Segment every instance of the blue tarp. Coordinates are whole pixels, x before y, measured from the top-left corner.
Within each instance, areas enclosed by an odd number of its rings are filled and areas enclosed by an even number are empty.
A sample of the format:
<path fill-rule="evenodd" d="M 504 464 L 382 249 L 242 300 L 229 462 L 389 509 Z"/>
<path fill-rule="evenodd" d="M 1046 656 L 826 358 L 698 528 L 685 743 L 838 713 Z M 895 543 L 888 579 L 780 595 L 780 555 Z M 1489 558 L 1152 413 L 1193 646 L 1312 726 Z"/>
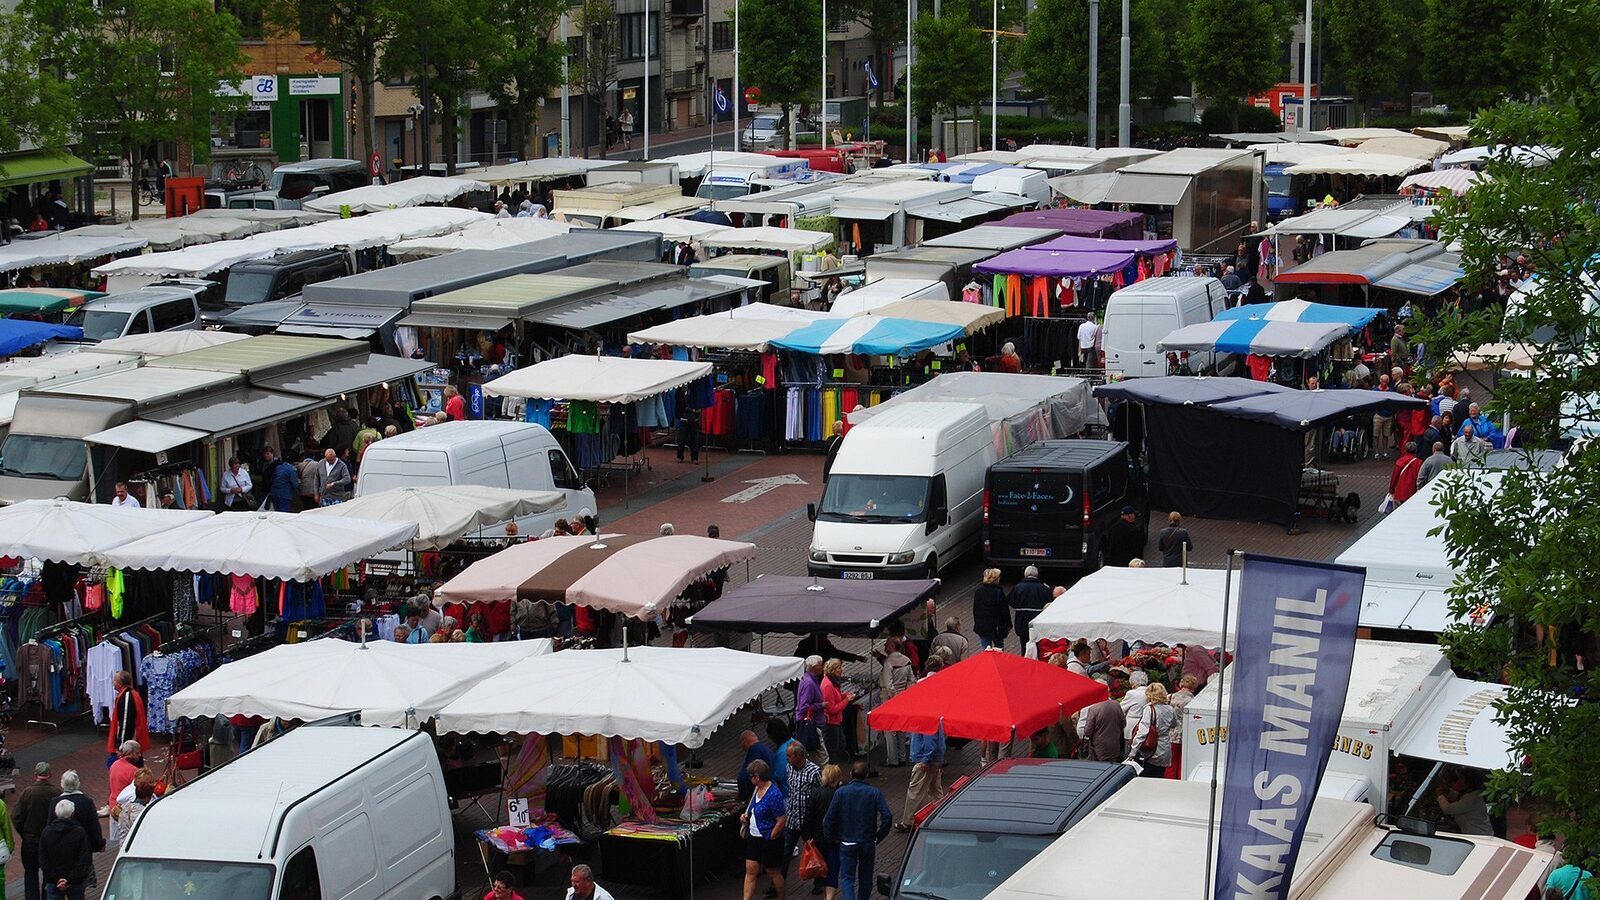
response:
<path fill-rule="evenodd" d="M 808 324 L 785 336 L 771 341 L 772 345 L 795 351 L 814 354 L 844 353 L 903 356 L 959 339 L 965 332 L 960 326 L 875 316 L 862 316 L 839 320 L 829 319 Z"/>
<path fill-rule="evenodd" d="M 1379 315 L 1383 313 L 1383 309 L 1350 307 L 1299 300 L 1243 305 L 1219 312 L 1214 319 L 1230 321 L 1252 320 L 1317 323 L 1343 323 L 1353 332 L 1365 327 Z"/>
<path fill-rule="evenodd" d="M 10 356 L 29 348 L 53 339 L 80 340 L 83 336 L 82 328 L 78 327 L 15 319 L 2 319 L 0 323 L 0 357 Z"/>

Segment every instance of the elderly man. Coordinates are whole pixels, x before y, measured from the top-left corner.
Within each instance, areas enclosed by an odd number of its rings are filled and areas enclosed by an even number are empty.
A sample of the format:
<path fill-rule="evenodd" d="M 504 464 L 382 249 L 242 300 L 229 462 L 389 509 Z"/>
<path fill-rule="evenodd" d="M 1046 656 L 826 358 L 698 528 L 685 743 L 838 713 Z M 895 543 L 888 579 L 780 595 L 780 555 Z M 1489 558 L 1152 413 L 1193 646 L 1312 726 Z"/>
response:
<path fill-rule="evenodd" d="M 86 835 L 90 853 L 100 852 L 105 849 L 106 843 L 99 821 L 99 815 L 92 801 L 82 792 L 80 778 L 77 770 L 66 770 L 62 775 L 60 784 L 61 792 L 56 798 L 55 808 L 59 812 L 61 801 L 71 802 L 73 809 L 72 818 Z M 50 880 L 47 875 L 46 884 Z"/>
<path fill-rule="evenodd" d="M 1088 759 L 1107 762 L 1120 762 L 1123 758 L 1125 718 L 1123 712 L 1121 702 L 1125 686 L 1120 682 L 1112 687 L 1108 698 L 1086 708 L 1080 713 L 1078 721 L 1078 733 Z M 1095 680 L 1105 683 L 1108 679 L 1103 675 L 1095 675 Z"/>
<path fill-rule="evenodd" d="M 962 633 L 962 624 L 960 618 L 955 616 L 949 616 L 944 621 L 944 630 L 930 642 L 930 652 L 937 652 L 942 649 L 947 650 L 950 656 L 949 662 L 954 663 L 964 658 L 970 647 L 970 642 Z"/>
<path fill-rule="evenodd" d="M 86 889 L 93 875 L 92 860 L 93 846 L 90 838 L 75 820 L 77 816 L 73 800 L 63 799 L 54 804 L 54 817 L 42 834 L 40 844 L 40 860 L 46 896 L 50 900 L 84 900 Z"/>
<path fill-rule="evenodd" d="M 1042 582 L 1037 566 L 1028 565 L 1024 570 L 1024 577 L 1013 588 L 1006 602 L 1014 612 L 1014 628 L 1026 648 L 1029 641 L 1029 627 L 1032 621 L 1053 600 L 1050 588 Z"/>
<path fill-rule="evenodd" d="M 25 882 L 25 900 L 38 900 L 42 896 L 40 876 L 40 839 L 52 816 L 58 790 L 51 780 L 52 767 L 49 762 L 41 761 L 34 765 L 35 781 L 20 793 L 13 808 L 12 816 L 20 841 L 20 849 Z"/>
<path fill-rule="evenodd" d="M 796 692 L 795 723 L 795 736 L 810 752 L 815 753 L 822 748 L 821 736 L 825 726 L 825 715 L 821 684 L 825 662 L 822 656 L 813 654 L 804 658 L 805 669 Z"/>
<path fill-rule="evenodd" d="M 565 900 L 613 900 L 612 895 L 594 881 L 592 870 L 587 864 L 579 864 L 572 868 L 570 878 L 570 886 L 565 896 Z"/>
<path fill-rule="evenodd" d="M 352 480 L 349 468 L 333 448 L 325 449 L 322 461 L 315 466 L 318 476 L 319 493 L 321 506 L 330 506 L 347 499 L 351 490 Z"/>
<path fill-rule="evenodd" d="M 787 842 L 785 856 L 786 860 L 793 855 L 808 825 L 809 808 L 813 797 L 821 784 L 821 768 L 809 759 L 804 746 L 790 739 L 784 746 L 782 751 L 786 758 L 786 770 L 785 813 L 787 821 L 784 833 Z"/>
<path fill-rule="evenodd" d="M 1417 478 L 1417 487 L 1419 488 L 1426 484 L 1441 471 L 1452 463 L 1452 459 L 1445 449 L 1445 445 L 1442 440 L 1436 440 L 1432 445 L 1431 453 L 1423 462 Z"/>
<path fill-rule="evenodd" d="M 1461 430 L 1460 434 L 1452 443 L 1450 454 L 1453 460 L 1458 463 L 1478 462 L 1484 458 L 1490 448 L 1489 442 L 1477 436 L 1471 423 L 1466 423 Z"/>

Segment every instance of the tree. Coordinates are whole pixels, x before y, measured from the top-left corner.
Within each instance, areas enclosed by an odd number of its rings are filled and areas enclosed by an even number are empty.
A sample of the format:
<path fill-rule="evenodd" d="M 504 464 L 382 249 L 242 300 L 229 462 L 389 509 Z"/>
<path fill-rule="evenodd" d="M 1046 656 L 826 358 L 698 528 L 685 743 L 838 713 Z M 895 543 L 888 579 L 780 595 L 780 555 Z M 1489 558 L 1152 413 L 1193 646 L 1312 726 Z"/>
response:
<path fill-rule="evenodd" d="M 388 0 L 266 0 L 262 7 L 264 24 L 276 35 L 295 36 L 309 43 L 322 55 L 340 64 L 357 89 L 357 108 L 351 112 L 360 123 L 352 152 L 356 158 L 363 159 L 379 146 L 374 105 L 374 94 L 383 48 L 395 33 L 395 9 Z"/>
<path fill-rule="evenodd" d="M 876 105 L 881 109 L 884 103 L 885 95 L 890 85 L 887 76 L 892 49 L 904 40 L 907 8 L 904 0 L 849 0 L 845 10 L 851 21 L 857 22 L 867 29 L 872 43 L 872 66 L 880 84 L 875 93 Z"/>
<path fill-rule="evenodd" d="M 818 52 L 822 37 L 821 4 L 815 0 L 741 0 L 740 10 L 742 35 L 743 76 L 747 83 L 759 89 L 762 103 L 781 106 L 785 123 L 790 122 L 791 110 L 816 96 Z M 790 145 L 795 141 L 791 132 Z"/>
<path fill-rule="evenodd" d="M 1537 365 L 1523 377 L 1495 380 L 1493 412 L 1509 411 L 1535 446 L 1548 446 L 1579 423 L 1600 423 L 1600 358 L 1593 343 L 1600 324 L 1596 307 L 1595 254 L 1600 252 L 1600 220 L 1591 201 L 1600 174 L 1600 95 L 1594 91 L 1594 48 L 1600 45 L 1600 0 L 1575 0 L 1569 3 L 1531 6 L 1529 18 L 1507 30 L 1505 52 L 1525 66 L 1529 89 L 1544 97 L 1539 105 L 1504 100 L 1474 119 L 1472 142 L 1493 145 L 1547 145 L 1555 149 L 1546 166 L 1526 167 L 1498 155 L 1461 202 L 1449 204 L 1441 223 L 1446 240 L 1459 240 L 1471 289 L 1492 285 L 1502 252 L 1526 252 L 1539 277 L 1516 308 L 1504 309 L 1493 294 L 1431 309 L 1419 336 L 1434 357 L 1495 340 L 1536 348 Z M 1591 440 L 1572 445 L 1563 464 L 1552 471 L 1504 471 L 1492 491 L 1472 476 L 1447 482 L 1440 501 L 1452 563 L 1463 575 L 1451 589 L 1451 607 L 1457 614 L 1486 605 L 1496 624 L 1482 628 L 1454 627 L 1441 640 L 1454 666 L 1511 685 L 1496 714 L 1507 725 L 1517 769 L 1492 776 L 1490 798 L 1499 804 L 1515 796 L 1541 810 L 1540 833 L 1566 835 L 1565 858 L 1591 871 L 1600 870 L 1600 773 L 1592 761 L 1600 726 L 1600 676 L 1592 655 L 1581 666 L 1574 653 L 1600 633 L 1600 604 L 1595 601 L 1595 575 L 1600 565 L 1600 445 Z"/>
<path fill-rule="evenodd" d="M 235 110 L 243 98 L 219 96 L 218 82 L 238 83 L 242 77 L 238 22 L 231 14 L 215 10 L 210 0 L 120 0 L 111 3 L 92 0 L 24 0 L 18 9 L 31 25 L 30 39 L 49 51 L 65 77 L 85 143 L 127 159 L 135 168 L 149 145 L 169 141 L 188 145 L 199 159 L 208 159 L 212 116 Z"/>
<path fill-rule="evenodd" d="M 1074 113 L 1087 113 L 1088 27 L 1088 6 L 1081 0 L 1039 0 L 1028 19 L 1027 32 L 1019 47 L 1018 62 L 1028 86 L 1048 100 L 1053 109 Z M 1187 8 L 1186 0 L 1135 0 L 1130 11 L 1130 89 L 1134 100 L 1145 97 L 1162 106 L 1169 106 L 1174 96 L 1188 92 L 1175 42 L 1167 35 L 1182 31 Z M 1097 107 L 1101 118 L 1113 116 L 1120 101 L 1119 67 L 1120 17 L 1116 4 L 1103 5 L 1099 19 Z"/>
<path fill-rule="evenodd" d="M 584 145 L 586 155 L 589 142 L 588 137 L 598 124 L 600 133 L 600 157 L 605 158 L 609 137 L 603 123 L 609 111 L 608 97 L 618 78 L 618 57 L 619 49 L 616 14 L 609 0 L 586 0 L 579 16 L 579 25 L 583 33 L 581 45 L 572 57 L 571 72 L 572 83 L 585 98 L 587 112 Z"/>
<path fill-rule="evenodd" d="M 1187 26 L 1180 38 L 1180 50 L 1186 68 L 1199 94 L 1230 111 L 1234 127 L 1237 131 L 1237 114 L 1246 96 L 1266 90 L 1283 74 L 1280 54 L 1287 22 L 1281 7 L 1270 0 L 1194 0 L 1190 6 Z"/>
<path fill-rule="evenodd" d="M 972 24 L 963 15 L 947 13 L 937 18 L 930 14 L 921 14 L 913 27 L 915 54 L 912 76 L 914 85 L 914 100 L 919 116 L 942 110 L 955 116 L 962 106 L 975 106 L 987 98 L 989 87 L 989 67 L 975 65 L 975 60 L 988 58 L 989 40 L 978 27 Z M 935 143 L 940 143 L 939 136 L 935 136 Z"/>
<path fill-rule="evenodd" d="M 485 87 L 480 63 L 490 42 L 505 40 L 484 18 L 482 5 L 442 0 L 410 0 L 395 7 L 395 35 L 384 50 L 379 73 L 387 76 L 413 72 L 426 86 L 423 101 L 439 116 L 441 153 L 448 174 L 454 175 L 458 154 L 460 121 L 465 113 L 468 92 Z"/>
<path fill-rule="evenodd" d="M 522 158 L 534 157 L 535 134 L 540 104 L 561 81 L 561 61 L 566 49 L 559 43 L 550 41 L 549 36 L 566 6 L 565 0 L 488 0 L 484 4 L 484 13 L 492 29 L 503 37 L 487 45 L 481 64 L 488 93 L 508 113 L 509 129 Z"/>
<path fill-rule="evenodd" d="M 1491 0 L 1427 0 L 1423 32 L 1424 68 L 1437 100 L 1467 111 L 1483 109 L 1506 97 L 1526 98 L 1532 85 L 1533 66 L 1513 48 L 1514 42 L 1508 38 L 1526 6 Z M 1593 55 L 1594 47 L 1586 48 L 1585 55 Z"/>
<path fill-rule="evenodd" d="M 1404 23 L 1396 13 L 1391 0 L 1329 0 L 1325 22 L 1331 60 L 1337 65 L 1345 86 L 1357 99 L 1364 125 L 1372 99 L 1398 87 L 1399 71 L 1404 58 Z"/>
<path fill-rule="evenodd" d="M 58 149 L 67 144 L 72 120 L 71 98 L 63 82 L 45 71 L 45 62 L 40 52 L 41 45 L 32 39 L 29 22 L 16 12 L 0 11 L 0 47 L 7 48 L 0 56 L 0 109 L 7 111 L 0 119 L 0 154 L 28 146 Z M 0 175 L 5 173 L 0 163 Z"/>

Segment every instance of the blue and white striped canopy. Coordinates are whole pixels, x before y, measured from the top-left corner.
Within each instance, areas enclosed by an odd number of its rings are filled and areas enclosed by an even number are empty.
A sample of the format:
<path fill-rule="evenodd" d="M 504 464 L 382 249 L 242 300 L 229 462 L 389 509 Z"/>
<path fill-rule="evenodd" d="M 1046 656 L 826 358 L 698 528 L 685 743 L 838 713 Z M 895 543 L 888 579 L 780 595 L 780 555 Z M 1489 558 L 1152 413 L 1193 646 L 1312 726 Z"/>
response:
<path fill-rule="evenodd" d="M 807 324 L 784 337 L 771 340 L 770 345 L 813 354 L 849 353 L 875 355 L 907 355 L 958 339 L 965 333 L 962 326 L 877 316 L 860 316 L 841 320 L 830 319 Z"/>
<path fill-rule="evenodd" d="M 1304 300 L 1290 300 L 1281 302 L 1243 305 L 1219 312 L 1215 318 L 1219 320 L 1260 320 L 1280 322 L 1341 323 L 1347 325 L 1352 332 L 1364 327 L 1384 310 L 1316 303 Z"/>
<path fill-rule="evenodd" d="M 1210 351 L 1271 356 L 1311 357 L 1350 333 L 1345 323 L 1276 321 L 1257 319 L 1230 321 L 1220 319 L 1177 329 L 1159 342 L 1158 347 L 1164 351 Z"/>

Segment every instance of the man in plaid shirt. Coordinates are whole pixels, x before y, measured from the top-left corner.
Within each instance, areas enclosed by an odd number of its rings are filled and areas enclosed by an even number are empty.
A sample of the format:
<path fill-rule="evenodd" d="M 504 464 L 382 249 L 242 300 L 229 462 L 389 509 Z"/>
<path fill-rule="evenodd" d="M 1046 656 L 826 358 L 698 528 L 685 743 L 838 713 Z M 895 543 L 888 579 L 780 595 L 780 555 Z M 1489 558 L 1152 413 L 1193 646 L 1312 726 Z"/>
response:
<path fill-rule="evenodd" d="M 785 857 L 785 876 L 789 858 L 795 856 L 807 824 L 806 819 L 812 796 L 820 785 L 821 769 L 816 763 L 811 761 L 803 745 L 796 741 L 790 741 L 787 746 L 788 768 L 787 772 L 788 788 L 785 798 L 785 813 L 787 821 L 784 833 L 788 842 Z"/>

